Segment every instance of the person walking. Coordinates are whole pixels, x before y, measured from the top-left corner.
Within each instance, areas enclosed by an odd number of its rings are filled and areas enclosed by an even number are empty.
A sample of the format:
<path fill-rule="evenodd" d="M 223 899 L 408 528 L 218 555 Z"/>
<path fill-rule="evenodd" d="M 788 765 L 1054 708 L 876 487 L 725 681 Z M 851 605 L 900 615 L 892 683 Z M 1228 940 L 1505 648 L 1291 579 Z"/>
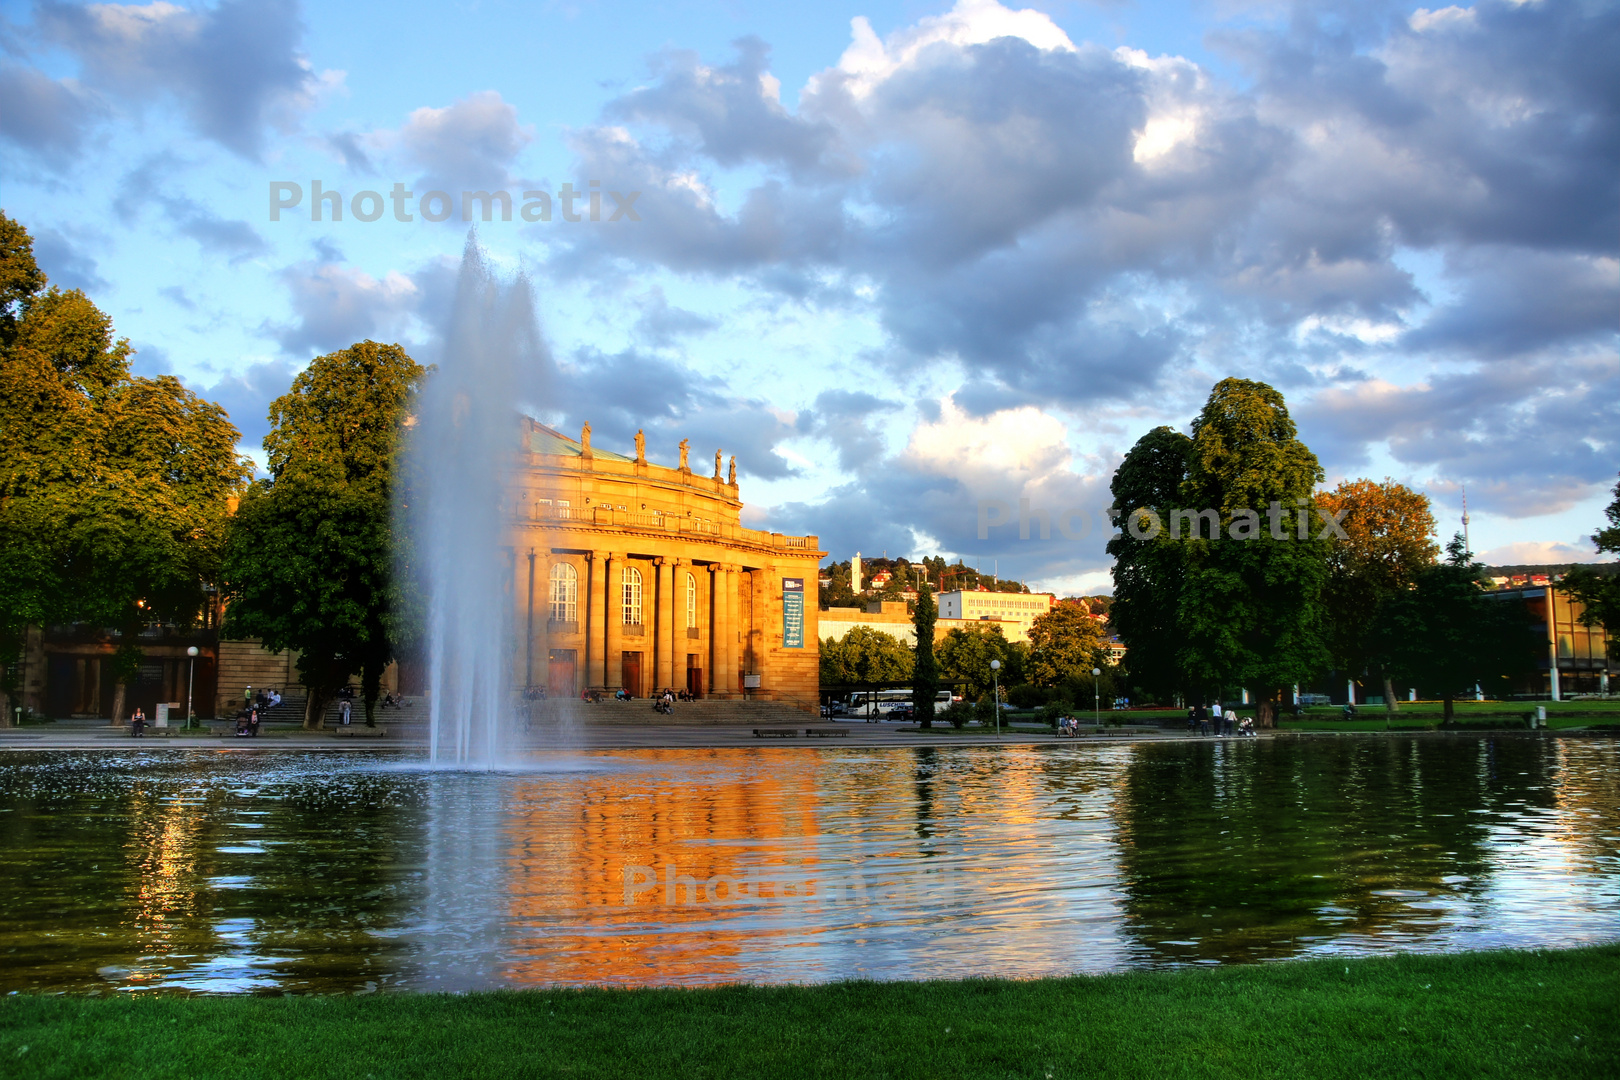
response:
<path fill-rule="evenodd" d="M 1197 706 L 1197 720 L 1199 735 L 1204 736 L 1210 735 L 1209 715 L 1208 708 L 1205 704 L 1201 703 Z"/>
<path fill-rule="evenodd" d="M 345 697 L 340 699 L 339 705 L 340 715 L 340 725 L 347 726 L 351 724 L 351 717 L 352 703 L 349 698 Z"/>
<path fill-rule="evenodd" d="M 1197 706 L 1193 705 L 1189 705 L 1187 711 L 1187 726 L 1189 735 L 1193 735 L 1197 733 Z"/>
<path fill-rule="evenodd" d="M 1224 716 L 1223 707 L 1220 701 L 1216 700 L 1213 705 L 1211 711 L 1213 722 L 1214 736 L 1219 737 L 1224 735 Z"/>

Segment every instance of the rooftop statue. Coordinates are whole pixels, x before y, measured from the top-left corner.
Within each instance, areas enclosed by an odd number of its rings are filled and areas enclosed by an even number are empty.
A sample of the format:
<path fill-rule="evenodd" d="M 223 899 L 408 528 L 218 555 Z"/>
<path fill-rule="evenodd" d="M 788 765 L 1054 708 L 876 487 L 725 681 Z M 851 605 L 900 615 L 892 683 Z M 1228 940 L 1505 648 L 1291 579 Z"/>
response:
<path fill-rule="evenodd" d="M 736 486 L 737 482 L 737 465 L 736 458 L 733 454 L 729 461 L 728 482 L 731 486 Z"/>
<path fill-rule="evenodd" d="M 689 471 L 689 440 L 683 439 L 679 445 L 679 469 Z"/>
<path fill-rule="evenodd" d="M 647 464 L 645 449 L 645 438 L 644 431 L 638 430 L 635 437 L 636 454 L 635 459 L 638 464 Z"/>
<path fill-rule="evenodd" d="M 583 424 L 581 439 L 582 455 L 587 456 L 592 456 L 591 441 L 591 425 L 587 422 Z"/>

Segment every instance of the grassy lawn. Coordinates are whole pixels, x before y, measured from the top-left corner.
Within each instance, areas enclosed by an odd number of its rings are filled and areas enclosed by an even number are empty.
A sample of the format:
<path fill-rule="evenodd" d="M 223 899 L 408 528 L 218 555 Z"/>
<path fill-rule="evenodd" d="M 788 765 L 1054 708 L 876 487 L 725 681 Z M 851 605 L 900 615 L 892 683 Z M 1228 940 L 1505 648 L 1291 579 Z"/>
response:
<path fill-rule="evenodd" d="M 1019 982 L 848 983 L 811 987 L 680 990 L 559 990 L 441 996 L 281 997 L 8 997 L 0 1001 L 0 1074 L 9 1077 L 249 1078 L 540 1077 L 1152 1077 L 1460 1077 L 1613 1077 L 1620 1069 L 1620 944 L 1566 951 L 1477 953 L 1300 962 Z"/>

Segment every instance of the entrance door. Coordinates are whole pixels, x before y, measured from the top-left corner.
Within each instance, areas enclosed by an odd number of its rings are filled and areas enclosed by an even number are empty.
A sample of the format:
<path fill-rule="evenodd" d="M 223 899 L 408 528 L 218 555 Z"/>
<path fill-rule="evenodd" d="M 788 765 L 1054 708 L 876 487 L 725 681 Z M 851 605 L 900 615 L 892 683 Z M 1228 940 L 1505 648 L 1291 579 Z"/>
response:
<path fill-rule="evenodd" d="M 576 651 L 569 649 L 549 649 L 548 654 L 548 670 L 547 689 L 548 695 L 554 698 L 572 698 L 576 692 L 575 674 L 576 664 Z"/>
<path fill-rule="evenodd" d="M 689 695 L 695 698 L 703 697 L 703 673 L 699 663 L 698 654 L 687 654 L 686 677 L 686 687 Z"/>
<path fill-rule="evenodd" d="M 643 696 L 641 681 L 641 659 L 642 653 L 638 652 L 622 652 L 622 684 L 627 693 L 634 697 L 639 697 Z"/>

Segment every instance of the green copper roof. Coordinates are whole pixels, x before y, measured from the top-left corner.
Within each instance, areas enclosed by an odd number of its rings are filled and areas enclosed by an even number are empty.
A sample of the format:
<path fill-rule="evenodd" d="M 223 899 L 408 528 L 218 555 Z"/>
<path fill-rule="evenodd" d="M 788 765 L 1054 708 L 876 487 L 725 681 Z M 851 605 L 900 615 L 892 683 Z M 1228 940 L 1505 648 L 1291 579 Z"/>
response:
<path fill-rule="evenodd" d="M 533 453 L 566 456 L 582 456 L 582 448 L 580 443 L 544 426 L 536 424 L 529 436 L 529 450 Z M 632 458 L 593 446 L 592 451 L 594 457 L 623 462 L 633 462 Z"/>

